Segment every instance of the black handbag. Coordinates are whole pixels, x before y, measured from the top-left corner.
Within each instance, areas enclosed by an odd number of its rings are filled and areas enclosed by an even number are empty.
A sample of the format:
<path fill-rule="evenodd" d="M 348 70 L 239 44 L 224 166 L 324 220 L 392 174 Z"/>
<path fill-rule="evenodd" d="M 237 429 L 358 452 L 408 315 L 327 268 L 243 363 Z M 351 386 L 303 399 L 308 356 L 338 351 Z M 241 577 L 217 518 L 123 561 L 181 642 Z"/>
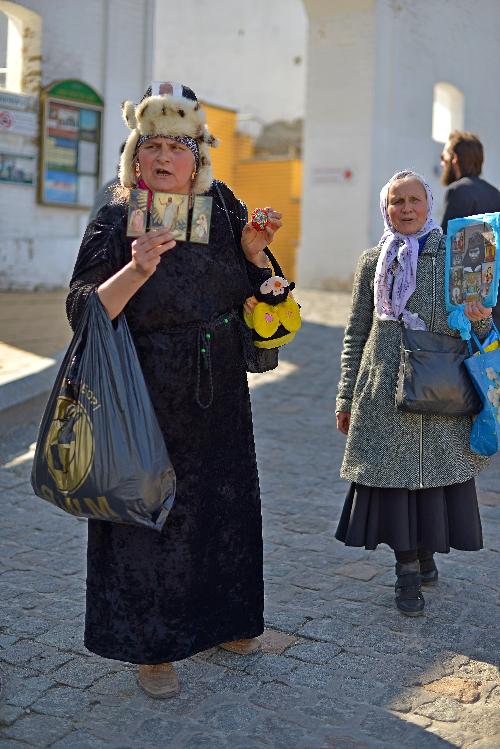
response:
<path fill-rule="evenodd" d="M 467 345 L 461 338 L 419 330 L 413 330 L 402 327 L 401 340 L 401 355 L 396 394 L 396 407 L 403 411 L 421 414 L 438 414 L 452 416 L 473 416 L 481 411 L 481 402 L 466 369 L 464 361 L 471 354 Z"/>

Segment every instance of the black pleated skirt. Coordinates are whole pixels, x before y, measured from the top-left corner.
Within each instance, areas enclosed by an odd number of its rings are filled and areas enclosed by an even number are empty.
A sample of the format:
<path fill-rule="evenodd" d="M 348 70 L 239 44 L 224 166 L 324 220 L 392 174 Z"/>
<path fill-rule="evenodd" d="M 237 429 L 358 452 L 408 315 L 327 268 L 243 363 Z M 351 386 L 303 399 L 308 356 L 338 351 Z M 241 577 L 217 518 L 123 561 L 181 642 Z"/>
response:
<path fill-rule="evenodd" d="M 447 553 L 452 548 L 460 550 L 478 550 L 482 548 L 482 531 L 474 478 L 464 482 L 442 487 L 411 490 L 404 488 L 381 488 L 352 483 L 347 494 L 335 537 L 349 546 L 362 547 L 373 551 L 379 543 L 385 543 L 396 551 L 407 551 L 421 548 L 436 552 Z"/>

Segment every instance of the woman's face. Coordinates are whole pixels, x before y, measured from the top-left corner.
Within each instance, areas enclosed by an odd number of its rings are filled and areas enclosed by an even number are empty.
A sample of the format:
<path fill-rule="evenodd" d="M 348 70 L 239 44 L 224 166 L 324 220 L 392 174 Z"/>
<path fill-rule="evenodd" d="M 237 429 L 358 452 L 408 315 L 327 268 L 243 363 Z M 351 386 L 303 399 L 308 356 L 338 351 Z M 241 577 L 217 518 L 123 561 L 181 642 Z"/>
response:
<path fill-rule="evenodd" d="M 188 194 L 192 183 L 191 176 L 195 167 L 194 156 L 190 149 L 182 144 L 164 137 L 156 137 L 148 140 L 139 147 L 138 158 L 141 177 L 152 191 Z"/>
<path fill-rule="evenodd" d="M 392 183 L 388 191 L 387 206 L 388 215 L 391 223 L 396 231 L 405 234 L 413 234 L 422 229 L 426 222 L 428 206 L 426 190 L 418 179 L 411 177 L 398 180 Z"/>

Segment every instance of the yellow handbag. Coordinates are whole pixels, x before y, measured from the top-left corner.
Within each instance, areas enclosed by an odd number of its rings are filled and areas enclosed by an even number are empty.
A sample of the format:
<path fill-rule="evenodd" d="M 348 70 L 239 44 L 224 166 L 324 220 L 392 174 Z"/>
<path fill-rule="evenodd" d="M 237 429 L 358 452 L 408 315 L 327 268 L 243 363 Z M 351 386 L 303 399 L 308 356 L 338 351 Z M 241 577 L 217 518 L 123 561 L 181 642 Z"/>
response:
<path fill-rule="evenodd" d="M 263 349 L 270 349 L 280 347 L 291 342 L 301 326 L 300 308 L 290 292 L 296 287 L 293 282 L 289 283 L 285 277 L 277 261 L 267 247 L 265 251 L 273 267 L 274 275 L 264 281 L 255 295 L 258 301 L 251 314 L 244 312 L 244 318 L 246 325 L 253 331 L 253 340 L 255 347 Z"/>

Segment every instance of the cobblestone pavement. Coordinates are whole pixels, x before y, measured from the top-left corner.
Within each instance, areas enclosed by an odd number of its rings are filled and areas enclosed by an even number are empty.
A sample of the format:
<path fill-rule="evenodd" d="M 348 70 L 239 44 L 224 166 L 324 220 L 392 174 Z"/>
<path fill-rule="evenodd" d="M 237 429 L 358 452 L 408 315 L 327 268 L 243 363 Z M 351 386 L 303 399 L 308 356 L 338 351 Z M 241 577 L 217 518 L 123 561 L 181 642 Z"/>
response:
<path fill-rule="evenodd" d="M 500 721 L 498 569 L 500 545 L 500 463 L 497 459 L 480 480 L 485 549 L 475 554 L 453 552 L 439 558 L 440 585 L 426 593 L 426 615 L 416 619 L 403 618 L 393 607 L 393 562 L 390 551 L 382 547 L 374 552 L 346 548 L 332 538 L 346 486 L 337 478 L 344 438 L 334 430 L 332 411 L 347 297 L 309 291 L 300 296 L 307 321 L 296 342 L 284 350 L 279 372 L 252 378 L 254 412 L 262 486 L 265 533 L 266 629 L 261 653 L 244 657 L 214 649 L 177 665 L 183 688 L 180 696 L 167 702 L 151 700 L 137 689 L 134 666 L 96 657 L 83 648 L 85 524 L 32 497 L 28 481 L 34 425 L 23 425 L 0 450 L 1 524 L 0 667 L 4 684 L 0 715 L 1 749 L 225 749 L 445 749 L 492 749 L 500 747 Z"/>

